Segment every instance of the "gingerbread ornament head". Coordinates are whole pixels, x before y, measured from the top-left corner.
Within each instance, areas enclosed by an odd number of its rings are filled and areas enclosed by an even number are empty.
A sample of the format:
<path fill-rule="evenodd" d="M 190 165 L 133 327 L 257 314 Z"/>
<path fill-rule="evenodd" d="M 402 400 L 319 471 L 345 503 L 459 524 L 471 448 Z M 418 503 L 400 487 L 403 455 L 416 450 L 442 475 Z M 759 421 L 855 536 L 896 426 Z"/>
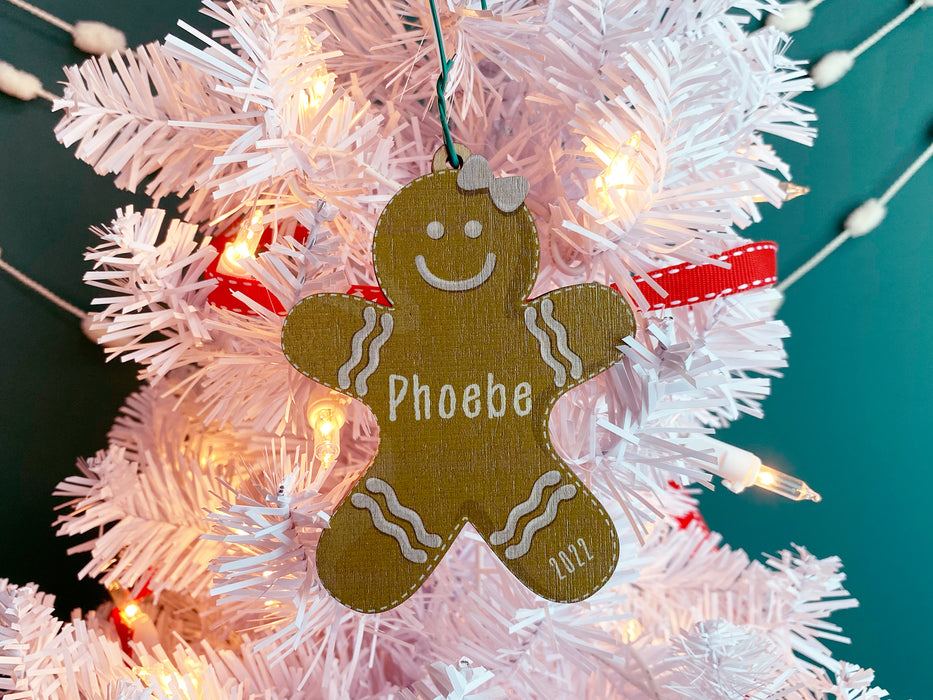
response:
<path fill-rule="evenodd" d="M 535 281 L 538 262 L 538 238 L 530 213 L 523 203 L 528 187 L 527 181 L 520 177 L 494 178 L 485 159 L 480 156 L 469 156 L 460 170 L 440 170 L 414 180 L 393 196 L 380 217 L 374 236 L 373 251 L 374 265 L 381 288 L 392 304 L 412 302 L 432 304 L 455 293 L 469 303 L 484 304 L 495 298 L 522 299 L 527 297 Z"/>

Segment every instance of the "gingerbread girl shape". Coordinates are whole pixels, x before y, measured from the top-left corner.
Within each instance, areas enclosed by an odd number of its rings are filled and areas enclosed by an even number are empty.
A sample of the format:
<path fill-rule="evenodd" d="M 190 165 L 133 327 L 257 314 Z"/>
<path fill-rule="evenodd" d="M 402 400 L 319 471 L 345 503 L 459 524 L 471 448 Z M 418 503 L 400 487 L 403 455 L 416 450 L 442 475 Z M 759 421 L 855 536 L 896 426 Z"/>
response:
<path fill-rule="evenodd" d="M 536 228 L 523 200 L 528 188 L 523 178 L 494 178 L 482 156 L 470 156 L 460 170 L 443 169 L 414 180 L 393 196 L 379 219 L 373 242 L 373 259 L 378 279 L 391 308 L 347 294 L 316 294 L 301 301 L 289 312 L 283 330 L 283 349 L 290 362 L 306 376 L 369 405 L 380 425 L 380 444 L 371 464 L 334 512 L 318 543 L 317 568 L 324 587 L 344 605 L 367 614 L 388 610 L 410 597 L 431 573 L 468 520 L 515 576 L 532 591 L 555 602 L 573 602 L 591 595 L 606 582 L 618 562 L 619 540 L 607 511 L 552 449 L 548 433 L 548 414 L 559 396 L 622 359 L 621 344 L 635 329 L 633 312 L 619 293 L 593 282 L 560 289 L 529 300 L 539 264 Z"/>

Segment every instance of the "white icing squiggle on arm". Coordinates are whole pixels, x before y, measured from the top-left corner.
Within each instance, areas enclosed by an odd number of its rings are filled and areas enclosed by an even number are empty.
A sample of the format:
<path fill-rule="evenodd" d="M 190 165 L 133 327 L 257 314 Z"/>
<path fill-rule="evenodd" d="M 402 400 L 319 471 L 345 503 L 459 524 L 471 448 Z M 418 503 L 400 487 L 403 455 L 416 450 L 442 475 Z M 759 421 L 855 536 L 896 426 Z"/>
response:
<path fill-rule="evenodd" d="M 564 386 L 566 379 L 566 371 L 563 365 L 556 360 L 551 353 L 550 340 L 546 332 L 539 328 L 536 324 L 537 312 L 534 307 L 530 306 L 525 308 L 524 319 L 527 330 L 533 335 L 538 342 L 540 347 L 540 353 L 543 360 L 554 372 L 554 382 L 556 386 Z"/>
<path fill-rule="evenodd" d="M 567 340 L 566 328 L 557 320 L 552 315 L 554 305 L 552 299 L 544 299 L 541 304 L 541 315 L 545 323 L 555 335 L 558 350 L 570 363 L 570 373 L 572 378 L 577 379 L 582 375 L 582 361 L 580 357 L 570 349 Z"/>
<path fill-rule="evenodd" d="M 369 360 L 367 365 L 357 376 L 355 382 L 355 388 L 358 395 L 365 396 L 368 391 L 367 380 L 374 373 L 378 367 L 380 359 L 380 350 L 382 346 L 391 336 L 394 326 L 394 320 L 390 313 L 384 313 L 381 318 L 381 322 L 382 332 L 370 343 L 368 356 Z"/>
<path fill-rule="evenodd" d="M 354 335 L 351 342 L 351 353 L 350 358 L 338 369 L 338 387 L 341 389 L 346 389 L 350 387 L 349 373 L 360 361 L 362 357 L 362 347 L 363 343 L 375 326 L 376 314 L 375 310 L 371 306 L 366 306 L 363 311 L 364 325 Z"/>

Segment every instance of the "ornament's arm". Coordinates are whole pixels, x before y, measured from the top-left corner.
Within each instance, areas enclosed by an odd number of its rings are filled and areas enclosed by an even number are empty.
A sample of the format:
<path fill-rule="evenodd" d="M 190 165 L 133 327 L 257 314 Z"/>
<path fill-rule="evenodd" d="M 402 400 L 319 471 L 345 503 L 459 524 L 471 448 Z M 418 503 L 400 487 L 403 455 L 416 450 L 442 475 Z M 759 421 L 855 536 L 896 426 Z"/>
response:
<path fill-rule="evenodd" d="M 378 369 L 380 349 L 392 335 L 394 324 L 392 309 L 361 298 L 342 294 L 318 294 L 307 297 L 293 307 L 286 318 L 282 334 L 282 347 L 287 359 L 297 369 L 310 378 L 354 398 L 364 399 L 369 390 L 370 377 Z"/>
<path fill-rule="evenodd" d="M 524 309 L 525 325 L 538 341 L 542 360 L 553 370 L 555 384 L 566 389 L 579 385 L 619 361 L 623 356 L 620 348 L 624 343 L 624 339 L 635 332 L 636 325 L 632 309 L 620 293 L 604 285 L 589 283 L 555 290 L 527 302 Z"/>

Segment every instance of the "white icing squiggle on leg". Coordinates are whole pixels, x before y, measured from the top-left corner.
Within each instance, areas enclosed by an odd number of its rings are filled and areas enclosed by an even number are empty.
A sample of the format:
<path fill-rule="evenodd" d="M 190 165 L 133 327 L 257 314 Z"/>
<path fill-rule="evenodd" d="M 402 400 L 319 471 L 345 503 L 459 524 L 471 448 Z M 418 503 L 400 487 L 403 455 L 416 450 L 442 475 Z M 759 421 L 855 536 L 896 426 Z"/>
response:
<path fill-rule="evenodd" d="M 396 492 L 389 483 L 377 478 L 369 478 L 366 482 L 366 488 L 371 492 L 381 494 L 385 496 L 388 509 L 390 513 L 410 523 L 415 532 L 417 539 L 421 544 L 434 548 L 439 547 L 442 543 L 442 539 L 439 535 L 427 532 L 420 515 L 414 510 L 400 504 Z"/>
<path fill-rule="evenodd" d="M 534 307 L 530 306 L 525 308 L 524 319 L 527 330 L 532 334 L 539 343 L 541 356 L 544 361 L 554 372 L 554 382 L 556 386 L 563 386 L 566 381 L 566 371 L 563 365 L 556 360 L 551 353 L 550 340 L 546 332 L 537 326 L 536 322 L 537 316 L 537 312 Z"/>
<path fill-rule="evenodd" d="M 559 471 L 553 470 L 543 474 L 535 481 L 528 499 L 513 508 L 508 515 L 506 524 L 504 528 L 491 534 L 489 538 L 490 544 L 495 545 L 504 544 L 513 538 L 518 520 L 525 515 L 533 511 L 540 505 L 544 488 L 548 486 L 553 486 L 560 482 L 561 476 Z"/>
<path fill-rule="evenodd" d="M 394 326 L 394 320 L 390 313 L 384 313 L 381 318 L 381 322 L 382 332 L 370 343 L 368 355 L 369 359 L 367 366 L 356 376 L 355 385 L 356 393 L 360 396 L 364 396 L 368 391 L 367 380 L 374 373 L 378 367 L 380 359 L 379 355 L 382 345 L 391 337 Z"/>
<path fill-rule="evenodd" d="M 399 545 L 403 556 L 410 562 L 424 564 L 427 560 L 427 553 L 423 550 L 412 547 L 408 539 L 407 533 L 399 526 L 386 520 L 378 503 L 372 497 L 362 493 L 355 493 L 351 498 L 352 505 L 360 509 L 365 509 L 369 511 L 374 526 L 377 530 L 394 538 Z"/>
<path fill-rule="evenodd" d="M 541 304 L 541 314 L 545 323 L 551 330 L 555 334 L 558 351 L 570 362 L 570 374 L 572 378 L 577 379 L 582 375 L 582 361 L 580 357 L 570 349 L 567 340 L 566 328 L 557 320 L 552 315 L 554 305 L 552 299 L 544 299 Z"/>
<path fill-rule="evenodd" d="M 530 548 L 532 539 L 537 532 L 551 524 L 557 516 L 558 504 L 562 501 L 571 499 L 576 495 L 577 489 L 573 484 L 567 484 L 555 490 L 551 495 L 544 512 L 527 523 L 519 543 L 506 548 L 504 556 L 508 559 L 515 559 L 525 555 Z"/>
<path fill-rule="evenodd" d="M 349 373 L 360 361 L 362 357 L 362 347 L 363 343 L 375 326 L 376 312 L 372 307 L 366 306 L 363 311 L 364 325 L 354 335 L 351 342 L 351 353 L 350 358 L 338 369 L 338 387 L 341 389 L 346 389 L 350 387 Z"/>

